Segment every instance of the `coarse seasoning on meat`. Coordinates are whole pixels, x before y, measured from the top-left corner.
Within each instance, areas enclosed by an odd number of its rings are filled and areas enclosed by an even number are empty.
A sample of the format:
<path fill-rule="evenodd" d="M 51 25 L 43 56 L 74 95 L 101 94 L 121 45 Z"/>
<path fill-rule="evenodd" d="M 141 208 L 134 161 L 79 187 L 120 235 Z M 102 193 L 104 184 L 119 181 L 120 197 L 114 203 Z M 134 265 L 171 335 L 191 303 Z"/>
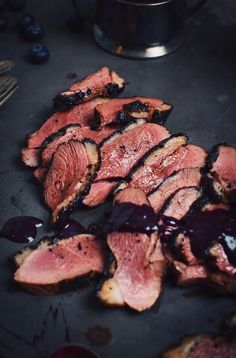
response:
<path fill-rule="evenodd" d="M 59 292 L 61 284 L 67 281 L 71 281 L 80 277 L 89 275 L 94 272 L 97 273 L 102 273 L 105 263 L 105 255 L 104 244 L 92 235 L 86 234 L 82 234 L 64 239 L 58 240 L 55 244 L 49 240 L 43 240 L 35 247 L 27 247 L 15 255 L 14 260 L 18 268 L 14 275 L 14 280 L 31 291 L 49 294 Z"/>

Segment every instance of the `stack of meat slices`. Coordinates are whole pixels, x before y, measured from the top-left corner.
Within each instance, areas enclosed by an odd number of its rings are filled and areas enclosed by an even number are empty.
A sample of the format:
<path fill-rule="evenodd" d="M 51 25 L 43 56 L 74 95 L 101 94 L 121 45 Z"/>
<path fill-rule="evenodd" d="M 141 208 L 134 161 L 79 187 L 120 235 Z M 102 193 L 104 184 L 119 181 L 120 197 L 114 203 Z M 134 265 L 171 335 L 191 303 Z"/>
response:
<path fill-rule="evenodd" d="M 52 211 L 52 219 L 55 223 L 60 217 L 60 213 L 82 204 L 93 207 L 103 203 L 109 196 L 114 188 L 128 175 L 131 170 L 146 153 L 169 136 L 169 132 L 163 125 L 172 109 L 171 105 L 158 98 L 148 98 L 140 97 L 116 99 L 110 99 L 124 89 L 125 81 L 114 71 L 104 67 L 71 86 L 68 91 L 58 94 L 54 100 L 55 108 L 62 111 L 55 112 L 38 130 L 29 136 L 26 148 L 22 148 L 22 158 L 25 164 L 35 168 L 34 175 L 43 186 L 45 202 Z"/>
<path fill-rule="evenodd" d="M 144 310 L 152 306 L 160 295 L 167 265 L 173 269 L 177 276 L 177 283 L 183 285 L 202 281 L 235 293 L 236 260 L 235 255 L 236 217 L 232 208 L 236 200 L 236 149 L 224 144 L 218 145 L 208 154 L 201 148 L 188 142 L 188 138 L 184 133 L 172 134 L 163 126 L 173 106 L 160 99 L 139 97 L 111 99 L 124 89 L 125 82 L 116 72 L 104 67 L 71 86 L 68 90 L 57 95 L 54 101 L 56 109 L 61 111 L 56 112 L 34 133 L 29 137 L 26 148 L 21 151 L 24 163 L 34 168 L 34 175 L 43 185 L 45 202 L 52 211 L 52 221 L 57 225 L 65 213 L 76 207 L 83 205 L 94 207 L 115 196 L 111 217 L 104 229 L 108 247 L 113 257 L 109 270 L 110 276 L 106 277 L 97 295 L 102 302 L 109 305 L 128 306 L 138 311 Z M 15 275 L 15 281 L 25 284 L 40 286 L 50 285 L 92 272 L 101 272 L 105 264 L 105 259 L 102 253 L 105 248 L 97 238 L 87 235 L 88 245 L 86 252 L 91 259 L 85 263 L 81 254 L 77 255 L 76 246 L 80 247 L 81 235 L 75 235 L 58 243 L 36 248 L 23 256 Z M 28 268 L 33 264 L 32 276 L 27 277 Z M 33 274 L 38 270 L 42 275 L 39 280 Z M 67 261 L 57 267 L 60 257 Z M 44 281 L 45 277 L 50 277 L 50 282 Z M 52 250 L 54 254 L 53 258 L 48 254 Z M 41 262 L 49 263 L 43 268 Z M 215 231 L 211 233 L 211 227 L 216 227 Z M 71 271 L 68 265 L 72 259 Z M 67 272 L 62 273 L 65 266 Z"/>
<path fill-rule="evenodd" d="M 173 270 L 174 270 L 179 285 L 186 285 L 203 282 L 224 292 L 236 293 L 236 213 L 234 205 L 235 201 L 236 177 L 235 165 L 236 159 L 236 149 L 230 146 L 224 144 L 215 146 L 209 154 L 206 160 L 205 173 L 203 177 L 201 193 L 196 189 L 196 185 L 190 188 L 186 198 L 186 189 L 179 190 L 164 207 L 161 213 L 173 219 L 183 220 L 176 222 L 177 228 L 171 237 L 164 237 L 164 250 Z M 155 210 L 156 208 L 151 193 L 149 198 Z"/>

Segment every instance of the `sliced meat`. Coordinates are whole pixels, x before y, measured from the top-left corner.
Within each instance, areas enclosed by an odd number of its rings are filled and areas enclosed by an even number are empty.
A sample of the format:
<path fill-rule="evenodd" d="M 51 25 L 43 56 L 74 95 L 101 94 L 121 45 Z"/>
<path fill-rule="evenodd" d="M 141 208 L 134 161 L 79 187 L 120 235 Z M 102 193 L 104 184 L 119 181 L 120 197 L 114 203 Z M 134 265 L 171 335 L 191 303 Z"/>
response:
<path fill-rule="evenodd" d="M 47 173 L 48 172 L 48 168 L 46 168 L 39 166 L 41 167 L 36 168 L 33 172 L 34 177 L 36 178 L 39 183 L 43 184 L 44 181 Z"/>
<path fill-rule="evenodd" d="M 105 98 L 97 98 L 85 103 L 84 103 L 74 107 L 74 108 L 62 113 L 58 112 L 55 113 L 45 121 L 41 127 L 35 132 L 29 136 L 27 144 L 28 148 L 40 148 L 43 142 L 54 133 L 58 132 L 62 128 L 72 124 L 78 124 L 88 126 L 90 125 L 94 115 L 94 110 L 97 105 L 109 101 Z"/>
<path fill-rule="evenodd" d="M 111 127 L 106 127 L 101 131 L 95 131 L 86 126 L 78 126 L 72 125 L 65 128 L 61 129 L 57 135 L 55 134 L 53 141 L 47 141 L 47 143 L 42 146 L 41 157 L 41 167 L 47 167 L 52 159 L 53 154 L 57 149 L 60 144 L 68 142 L 71 139 L 75 139 L 80 140 L 86 138 L 93 140 L 97 144 L 99 144 L 106 138 L 116 131 L 117 131 L 117 128 Z"/>
<path fill-rule="evenodd" d="M 105 261 L 104 244 L 93 236 L 88 234 L 81 234 L 70 238 L 62 239 L 55 243 L 43 240 L 36 248 L 27 247 L 20 253 L 15 256 L 15 261 L 18 267 L 14 276 L 14 280 L 27 288 L 36 292 L 47 293 L 53 293 L 58 292 L 62 283 L 66 281 L 70 281 L 83 276 L 88 275 L 94 272 L 98 273 L 102 273 Z"/>
<path fill-rule="evenodd" d="M 79 103 L 88 101 L 92 98 L 100 96 L 105 97 L 115 97 L 123 90 L 125 86 L 125 82 L 123 78 L 118 75 L 115 71 L 111 70 L 107 67 L 102 67 L 97 71 L 87 76 L 83 79 L 73 84 L 67 91 L 57 94 L 54 100 L 54 107 L 57 109 L 63 110 L 71 107 Z"/>
<path fill-rule="evenodd" d="M 100 157 L 98 149 L 96 145 L 93 141 L 89 140 L 77 141 L 79 140 L 71 140 L 66 143 L 61 144 L 55 153 L 54 153 L 51 165 L 47 173 L 44 183 L 44 195 L 45 201 L 52 210 L 53 214 L 52 217 L 54 222 L 57 220 L 61 211 L 69 210 L 72 206 L 81 203 L 85 194 L 89 190 L 91 183 L 95 176 L 100 163 Z"/>
<path fill-rule="evenodd" d="M 150 123 L 145 123 L 143 124 L 134 126 L 130 125 L 131 129 L 124 131 L 122 134 L 114 136 L 104 142 L 101 148 L 101 153 L 102 163 L 96 181 L 114 178 L 124 178 L 129 173 L 131 169 L 137 162 L 148 150 L 161 141 L 169 136 L 169 132 L 162 126 Z"/>
<path fill-rule="evenodd" d="M 172 105 L 166 104 L 163 100 L 156 98 L 134 97 L 132 98 L 128 98 L 112 99 L 107 105 L 105 104 L 98 105 L 95 110 L 95 122 L 97 127 L 102 127 L 110 123 L 114 123 L 125 124 L 129 122 L 131 118 L 143 118 L 149 121 L 153 121 L 162 125 L 166 120 L 172 109 Z"/>
<path fill-rule="evenodd" d="M 115 267 L 113 270 L 113 277 L 106 280 L 102 285 L 98 293 L 98 297 L 104 304 L 118 306 L 127 305 L 137 311 L 142 311 L 151 307 L 157 300 L 161 292 L 163 280 L 165 273 L 166 265 L 164 257 L 162 253 L 161 245 L 156 232 L 148 234 L 137 232 L 122 232 L 116 231 L 108 234 L 107 239 L 107 243 L 113 254 L 115 259 Z M 149 203 L 144 193 L 139 189 L 127 188 L 120 192 L 114 201 L 114 207 L 125 203 L 129 205 L 133 204 L 138 206 L 145 205 L 148 207 Z M 116 219 L 120 220 L 120 217 Z"/>
<path fill-rule="evenodd" d="M 207 165 L 210 187 L 213 189 L 214 197 L 216 197 L 222 201 L 227 202 L 236 202 L 236 148 L 225 144 L 219 144 L 213 148 L 208 156 L 207 161 Z"/>
<path fill-rule="evenodd" d="M 236 347 L 235 332 L 233 336 L 231 332 L 228 336 L 225 332 L 223 335 L 215 334 L 202 335 L 191 337 L 185 338 L 180 346 L 164 353 L 162 356 L 164 358 L 207 358 L 212 357 L 217 358 L 221 358 L 225 357 L 230 358 L 234 358 L 236 355 Z"/>
<path fill-rule="evenodd" d="M 209 249 L 207 253 L 207 259 L 211 259 L 210 260 L 211 265 L 218 269 L 218 270 L 231 276 L 234 276 L 236 282 L 236 265 L 229 262 L 229 259 L 222 244 L 218 243 L 213 243 L 213 244 Z M 235 249 L 236 247 L 236 242 L 235 244 L 236 239 L 230 238 L 227 239 L 229 240 L 231 239 L 231 244 L 235 245 Z M 236 287 L 236 283 L 235 281 L 235 285 Z"/>
<path fill-rule="evenodd" d="M 175 261 L 175 260 L 171 262 L 172 271 L 173 269 L 176 278 L 176 282 L 178 286 L 186 286 L 193 285 L 205 282 L 207 282 L 208 277 L 208 273 L 204 265 L 199 264 L 191 265 L 187 265 L 184 263 L 180 261 Z"/>
<path fill-rule="evenodd" d="M 103 180 L 105 181 L 93 182 L 92 184 L 88 195 L 86 195 L 83 201 L 83 204 L 90 207 L 94 207 L 99 205 L 105 202 L 108 198 L 117 184 L 117 181 L 109 181 Z"/>
<path fill-rule="evenodd" d="M 178 220 L 182 219 L 189 211 L 193 203 L 200 197 L 202 193 L 199 187 L 183 187 L 175 192 L 169 199 L 162 208 L 161 213 L 163 215 L 170 217 L 172 217 Z"/>
<path fill-rule="evenodd" d="M 130 181 L 129 186 L 134 187 L 141 187 L 146 193 L 150 193 L 153 189 L 158 187 L 163 180 L 174 172 L 184 168 L 203 167 L 205 164 L 206 152 L 201 148 L 191 144 L 186 146 L 187 137 L 184 135 L 178 134 L 172 136 L 165 141 L 161 142 L 159 146 L 153 148 L 138 162 L 129 175 Z"/>
<path fill-rule="evenodd" d="M 179 189 L 185 187 L 192 187 L 194 186 L 199 187 L 201 180 L 201 174 L 199 168 L 185 168 L 187 169 L 182 169 L 174 173 L 165 179 L 148 197 L 152 207 L 156 213 L 160 210 L 168 199 L 173 194 Z"/>

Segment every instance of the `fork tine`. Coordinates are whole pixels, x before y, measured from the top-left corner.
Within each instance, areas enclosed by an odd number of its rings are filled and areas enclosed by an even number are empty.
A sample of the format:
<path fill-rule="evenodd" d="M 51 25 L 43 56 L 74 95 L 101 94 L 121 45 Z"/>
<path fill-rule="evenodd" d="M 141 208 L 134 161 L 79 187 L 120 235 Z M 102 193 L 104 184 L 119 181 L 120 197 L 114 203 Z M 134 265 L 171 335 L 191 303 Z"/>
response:
<path fill-rule="evenodd" d="M 5 81 L 0 82 L 0 95 L 4 94 L 5 91 L 9 91 L 7 90 L 10 89 L 14 86 L 17 85 L 18 81 L 19 80 L 15 77 L 11 76 L 3 76 L 5 77 Z M 1 77 L 0 79 L 1 81 Z"/>
<path fill-rule="evenodd" d="M 2 106 L 11 96 L 19 87 L 19 85 L 14 86 L 11 90 L 12 91 L 8 91 L 5 95 L 6 96 L 1 95 L 3 96 L 0 96 L 0 106 Z"/>
<path fill-rule="evenodd" d="M 1 60 L 0 63 L 0 74 L 4 73 L 12 69 L 15 65 L 16 64 L 12 61 L 8 60 Z"/>

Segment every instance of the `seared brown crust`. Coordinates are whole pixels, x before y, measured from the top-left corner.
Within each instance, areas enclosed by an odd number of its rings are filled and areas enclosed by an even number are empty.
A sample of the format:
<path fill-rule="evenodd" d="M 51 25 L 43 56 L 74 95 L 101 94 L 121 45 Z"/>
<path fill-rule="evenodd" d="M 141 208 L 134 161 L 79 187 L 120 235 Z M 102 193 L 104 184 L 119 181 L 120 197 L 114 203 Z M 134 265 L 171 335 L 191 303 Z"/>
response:
<path fill-rule="evenodd" d="M 84 188 L 77 193 L 76 194 L 73 198 L 69 199 L 69 203 L 67 200 L 59 205 L 53 212 L 52 215 L 52 219 L 53 223 L 56 223 L 59 219 L 61 214 L 66 212 L 70 212 L 76 207 L 77 207 L 82 204 L 82 202 L 84 198 L 89 192 L 92 183 L 96 177 L 101 164 L 101 158 L 100 151 L 98 147 L 93 140 L 89 139 L 85 139 L 81 141 L 86 145 L 92 145 L 96 151 L 96 155 L 97 157 L 95 162 L 93 164 L 91 160 L 91 164 L 86 179 L 86 183 L 87 183 Z M 90 155 L 89 151 L 89 147 L 87 150 L 88 157 Z"/>
<path fill-rule="evenodd" d="M 54 103 L 54 107 L 58 110 L 65 110 L 75 105 L 89 100 L 92 98 L 101 96 L 102 97 L 108 97 L 112 98 L 117 96 L 123 90 L 125 86 L 125 82 L 123 78 L 119 76 L 116 72 L 105 67 L 103 67 L 96 72 L 88 76 L 71 86 L 70 89 L 64 92 L 61 92 L 56 95 L 53 101 Z M 104 79 L 101 78 L 101 84 L 99 84 L 93 88 L 88 87 L 84 89 L 84 83 L 88 78 L 93 76 L 102 71 L 106 72 L 109 71 L 109 74 L 107 79 L 104 83 Z M 80 82 L 82 82 L 83 91 L 80 88 Z M 78 89 L 73 89 L 76 87 Z"/>
<path fill-rule="evenodd" d="M 25 284 L 21 282 L 15 281 L 18 285 L 27 290 L 28 292 L 39 295 L 51 295 L 65 292 L 69 290 L 74 290 L 83 288 L 88 286 L 91 280 L 100 277 L 102 273 L 95 272 L 91 272 L 87 274 L 79 277 L 73 278 L 69 280 L 64 280 L 59 282 L 55 284 L 42 285 L 38 284 Z M 71 238 L 52 238 L 43 238 L 35 244 L 25 246 L 24 248 L 20 250 L 11 258 L 14 265 L 18 268 L 22 265 L 27 256 L 31 254 L 35 250 L 42 247 L 46 247 L 55 244 L 61 240 L 66 240 Z M 105 249 L 106 249 L 104 244 L 104 255 L 106 255 Z"/>
<path fill-rule="evenodd" d="M 149 156 L 150 156 L 156 151 L 160 150 L 165 147 L 166 144 L 171 140 L 177 138 L 179 138 L 182 143 L 181 145 L 183 145 L 187 144 L 188 138 L 189 137 L 185 134 L 181 133 L 176 133 L 178 134 L 174 134 L 163 140 L 160 143 L 153 147 L 147 152 L 146 152 L 144 156 L 140 158 L 140 159 L 134 166 L 131 170 L 126 179 L 130 182 L 135 175 L 135 174 L 141 167 L 145 165 L 146 160 L 148 160 Z"/>

